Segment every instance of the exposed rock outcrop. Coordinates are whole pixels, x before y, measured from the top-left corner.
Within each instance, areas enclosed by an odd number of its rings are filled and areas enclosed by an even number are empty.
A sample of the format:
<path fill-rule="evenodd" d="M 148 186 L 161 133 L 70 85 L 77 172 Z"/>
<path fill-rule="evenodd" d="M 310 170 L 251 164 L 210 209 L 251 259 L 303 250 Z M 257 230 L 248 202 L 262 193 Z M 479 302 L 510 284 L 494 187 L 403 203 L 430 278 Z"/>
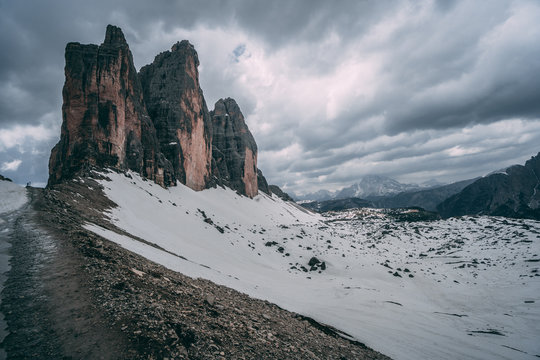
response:
<path fill-rule="evenodd" d="M 171 51 L 167 51 L 156 56 L 153 63 L 142 68 L 139 75 L 143 89 L 144 97 L 149 114 L 156 129 L 163 154 L 172 163 L 176 177 L 183 183 L 195 190 L 201 190 L 208 187 L 211 176 L 212 164 L 212 124 L 205 100 L 199 83 L 198 70 L 199 61 L 198 56 L 193 46 L 187 40 L 173 44 Z"/>
<path fill-rule="evenodd" d="M 143 67 L 138 75 L 135 69 L 129 47 L 120 28 L 108 25 L 105 40 L 101 45 L 70 43 L 66 46 L 65 84 L 63 90 L 63 118 L 61 138 L 52 151 L 49 163 L 49 185 L 54 185 L 90 167 L 108 167 L 123 170 L 133 170 L 163 186 L 175 185 L 177 180 L 195 190 L 202 190 L 217 184 L 228 186 L 242 194 L 252 197 L 258 194 L 259 182 L 265 192 L 270 193 L 263 175 L 257 172 L 257 146 L 235 101 L 230 98 L 218 101 L 213 112 L 209 112 L 199 83 L 198 56 L 193 46 L 186 40 L 176 43 L 171 49 L 156 56 L 152 64 Z"/>
<path fill-rule="evenodd" d="M 257 169 L 257 180 L 258 190 L 263 192 L 268 195 L 271 195 L 271 192 L 268 184 L 267 181 L 262 172 L 260 169 Z"/>
<path fill-rule="evenodd" d="M 133 62 L 129 47 L 120 28 L 108 25 L 105 40 L 100 46 L 68 42 L 65 53 L 65 82 L 63 90 L 63 102 L 62 113 L 63 119 L 60 142 L 52 149 L 49 165 L 49 185 L 57 183 L 63 179 L 71 177 L 80 170 L 87 166 L 109 167 L 133 170 L 163 186 L 173 185 L 175 181 L 171 166 L 161 153 L 153 125 L 145 109 L 141 88 Z"/>
<path fill-rule="evenodd" d="M 271 193 L 275 194 L 276 195 L 285 201 L 289 201 L 294 202 L 294 199 L 286 193 L 281 190 L 277 185 L 269 185 L 268 187 Z"/>
<path fill-rule="evenodd" d="M 257 146 L 254 139 L 245 122 L 244 117 L 236 101 L 230 98 L 217 100 L 214 110 L 210 113 L 212 118 L 213 138 L 213 156 L 215 163 L 215 167 L 216 177 L 221 180 L 223 184 L 228 186 L 250 197 L 256 196 L 258 192 L 257 151 Z"/>
<path fill-rule="evenodd" d="M 499 216 L 540 219 L 540 152 L 522 165 L 515 165 L 502 172 L 489 175 L 478 180 L 466 187 L 459 193 L 445 200 L 437 208 L 442 217 L 446 217 L 477 214 Z"/>
<path fill-rule="evenodd" d="M 5 177 L 0 174 L 0 180 L 2 181 L 6 181 L 11 182 L 13 181 L 9 178 Z"/>

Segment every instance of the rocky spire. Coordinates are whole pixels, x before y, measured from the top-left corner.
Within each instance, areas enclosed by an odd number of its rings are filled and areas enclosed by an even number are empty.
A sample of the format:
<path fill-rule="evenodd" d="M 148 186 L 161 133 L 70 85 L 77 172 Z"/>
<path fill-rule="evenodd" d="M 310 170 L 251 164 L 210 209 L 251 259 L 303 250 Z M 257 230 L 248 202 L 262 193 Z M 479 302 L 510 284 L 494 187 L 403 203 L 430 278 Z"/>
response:
<path fill-rule="evenodd" d="M 107 45 L 112 46 L 116 45 L 129 47 L 128 46 L 128 45 L 121 28 L 117 27 L 113 25 L 108 25 L 106 29 L 106 33 L 104 43 L 101 45 Z"/>
<path fill-rule="evenodd" d="M 188 41 L 184 40 L 173 45 L 171 51 L 164 52 L 155 57 L 153 63 L 142 68 L 139 75 L 143 89 L 145 102 L 149 113 L 157 132 L 163 154 L 172 164 L 176 177 L 183 183 L 195 190 L 201 190 L 209 186 L 211 181 L 212 147 L 212 136 L 211 121 L 205 100 L 199 82 L 198 66 L 199 62 L 197 54 L 193 46 Z"/>
<path fill-rule="evenodd" d="M 254 139 L 245 122 L 244 117 L 238 105 L 234 99 L 228 98 L 226 99 L 221 99 L 215 104 L 215 108 L 211 113 L 212 118 L 213 136 L 213 156 L 215 163 L 215 168 L 216 178 L 221 179 L 224 184 L 250 197 L 256 196 L 258 192 L 257 151 L 257 146 Z"/>
<path fill-rule="evenodd" d="M 161 153 L 154 128 L 144 106 L 141 88 L 133 62 L 131 53 L 120 28 L 108 25 L 104 43 L 100 45 L 82 45 L 78 43 L 67 43 L 65 55 L 65 82 L 63 90 L 62 123 L 61 140 L 52 150 L 49 165 L 49 185 L 55 184 L 65 178 L 69 178 L 88 165 L 134 170 L 164 186 L 173 185 L 175 181 L 171 166 Z"/>
<path fill-rule="evenodd" d="M 194 190 L 202 190 L 217 184 L 226 185 L 249 197 L 256 196 L 260 185 L 264 192 L 270 193 L 264 177 L 257 169 L 257 147 L 237 103 L 231 98 L 218 100 L 212 115 L 208 110 L 200 85 L 198 71 L 199 59 L 194 47 L 186 40 L 174 44 L 171 49 L 156 56 L 152 64 L 146 66 L 137 74 L 128 45 L 120 28 L 108 25 L 104 42 L 100 46 L 69 43 L 66 47 L 65 83 L 63 90 L 63 122 L 60 142 L 52 149 L 49 165 L 49 185 L 68 179 L 89 166 L 108 167 L 133 170 L 163 186 L 174 185 L 177 179 Z"/>

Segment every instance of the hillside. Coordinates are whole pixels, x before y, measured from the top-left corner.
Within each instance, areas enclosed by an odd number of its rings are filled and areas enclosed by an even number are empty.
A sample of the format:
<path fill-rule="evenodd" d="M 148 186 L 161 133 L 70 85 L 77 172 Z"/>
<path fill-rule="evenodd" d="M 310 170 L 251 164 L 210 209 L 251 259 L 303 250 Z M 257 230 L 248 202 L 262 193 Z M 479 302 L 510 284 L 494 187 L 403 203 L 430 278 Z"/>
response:
<path fill-rule="evenodd" d="M 0 213 L 7 213 L 15 210 L 21 207 L 26 201 L 26 191 L 23 187 L 3 178 L 0 181 Z"/>
<path fill-rule="evenodd" d="M 465 188 L 459 193 L 452 196 L 440 204 L 437 209 L 442 216 L 446 217 L 478 214 L 522 218 L 540 219 L 540 153 L 534 156 L 523 165 L 515 165 L 508 168 L 503 172 L 497 172 L 479 179 Z"/>
<path fill-rule="evenodd" d="M 164 189 L 133 175 L 106 173 L 100 182 L 106 195 L 118 205 L 108 215 L 115 228 L 89 222 L 85 228 L 151 260 L 189 276 L 205 278 L 310 317 L 334 327 L 396 359 L 452 359 L 459 357 L 490 359 L 530 358 L 539 351 L 535 338 L 538 328 L 527 320 L 539 315 L 530 301 L 538 301 L 539 282 L 535 272 L 535 263 L 538 252 L 540 228 L 535 221 L 510 221 L 487 217 L 425 222 L 396 222 L 379 210 L 356 210 L 320 217 L 279 199 L 262 194 L 251 200 L 226 189 L 212 189 L 197 193 L 184 186 Z M 508 289 L 503 297 L 499 292 L 500 288 Z"/>
<path fill-rule="evenodd" d="M 287 311 L 266 301 L 256 299 L 227 287 L 196 277 L 192 278 L 166 268 L 184 263 L 183 256 L 176 256 L 164 267 L 82 228 L 90 223 L 127 236 L 108 219 L 116 205 L 104 196 L 102 188 L 95 178 L 87 177 L 55 185 L 52 189 L 28 189 L 30 203 L 20 211 L 6 216 L 0 212 L 0 246 L 9 241 L 11 259 L 0 310 L 5 316 L 8 327 L 7 338 L 1 343 L 9 358 L 146 359 L 174 358 L 179 359 L 286 358 L 304 359 L 325 358 L 384 359 L 388 358 L 347 337 L 339 331 L 303 315 Z M 112 181 L 121 187 L 138 183 L 152 191 L 163 188 L 136 176 L 129 178 L 122 176 L 126 182 Z M 194 208 L 192 214 L 196 222 L 208 227 L 209 233 L 221 235 L 217 227 L 213 226 Z M 144 191 L 140 194 L 147 200 L 137 205 L 153 211 L 151 192 Z M 201 264 L 186 262 L 196 268 L 209 269 L 215 265 L 206 259 Z M 159 253 L 165 250 L 138 238 L 140 246 L 148 246 Z M 175 228 L 175 233 L 181 237 L 189 234 L 189 228 Z M 234 191 L 220 189 L 216 192 L 239 197 Z M 173 221 L 168 211 L 154 215 Z M 186 193 L 201 195 L 182 185 Z M 112 185 L 105 177 L 96 176 Z M 116 176 L 107 174 L 111 180 Z"/>

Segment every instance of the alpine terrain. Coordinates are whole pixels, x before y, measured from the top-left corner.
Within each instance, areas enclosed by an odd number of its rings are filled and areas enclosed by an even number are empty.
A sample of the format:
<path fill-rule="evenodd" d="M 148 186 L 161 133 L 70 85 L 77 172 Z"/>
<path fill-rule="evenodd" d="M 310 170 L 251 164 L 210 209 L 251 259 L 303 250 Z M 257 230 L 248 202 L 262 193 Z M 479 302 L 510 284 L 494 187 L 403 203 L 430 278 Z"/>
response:
<path fill-rule="evenodd" d="M 101 45 L 66 44 L 61 138 L 50 154 L 48 188 L 23 188 L 1 178 L 0 183 L 0 256 L 9 260 L 2 288 L 0 345 L 6 358 L 266 359 L 537 359 L 540 355 L 540 223 L 537 218 L 512 216 L 538 210 L 538 157 L 521 167 L 441 191 L 440 214 L 419 208 L 378 209 L 375 200 L 333 199 L 319 214 L 297 204 L 277 186 L 268 184 L 257 164 L 258 147 L 237 102 L 225 96 L 208 109 L 199 81 L 197 51 L 187 40 L 179 41 L 137 72 L 122 29 L 109 25 Z M 405 185 L 383 178 L 367 177 L 336 198 L 374 197 L 428 189 Z"/>

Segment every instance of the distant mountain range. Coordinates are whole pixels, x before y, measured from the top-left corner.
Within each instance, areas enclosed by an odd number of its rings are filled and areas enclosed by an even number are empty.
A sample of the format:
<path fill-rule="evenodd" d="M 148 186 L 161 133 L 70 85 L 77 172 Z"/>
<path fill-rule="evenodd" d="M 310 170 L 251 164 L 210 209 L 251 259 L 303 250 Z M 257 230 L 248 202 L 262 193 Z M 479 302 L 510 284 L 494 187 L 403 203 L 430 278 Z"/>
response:
<path fill-rule="evenodd" d="M 300 202 L 301 202 L 324 201 L 333 199 L 335 196 L 335 192 L 333 192 L 326 190 L 323 189 L 318 191 L 301 195 L 297 195 L 297 194 L 293 192 L 289 192 L 289 194 L 295 201 Z"/>
<path fill-rule="evenodd" d="M 380 208 L 398 208 L 416 206 L 431 211 L 435 211 L 438 205 L 447 198 L 458 193 L 466 187 L 476 181 L 478 178 L 461 181 L 446 185 L 439 186 L 417 191 L 403 192 L 398 194 L 387 196 L 371 196 L 366 199 L 373 203 L 373 206 Z"/>
<path fill-rule="evenodd" d="M 335 199 L 341 199 L 355 197 L 365 198 L 369 196 L 383 196 L 400 193 L 408 191 L 417 190 L 421 188 L 421 186 L 416 184 L 404 184 L 385 176 L 373 175 L 363 176 L 359 182 L 354 184 L 349 187 L 343 189 L 336 194 Z"/>
<path fill-rule="evenodd" d="M 430 188 L 445 185 L 433 179 L 420 184 L 411 184 L 401 183 L 396 180 L 386 176 L 376 175 L 366 175 L 357 182 L 350 186 L 334 192 L 326 190 L 321 190 L 303 195 L 292 195 L 295 200 L 305 202 L 333 200 L 334 199 L 360 198 L 379 197 L 386 196 L 413 191 L 418 191 Z"/>
<path fill-rule="evenodd" d="M 323 212 L 362 207 L 393 208 L 420 207 L 429 211 L 438 211 L 443 218 L 455 216 L 470 215 L 482 215 L 503 216 L 507 217 L 540 219 L 540 152 L 522 165 L 514 165 L 504 169 L 495 171 L 483 177 L 456 182 L 451 184 L 428 187 L 427 182 L 421 185 L 409 184 L 403 184 L 393 179 L 382 176 L 366 176 L 357 183 L 334 193 L 324 190 L 297 198 L 303 200 L 303 206 L 312 210 Z M 310 202 L 305 200 L 311 197 L 316 200 Z"/>
<path fill-rule="evenodd" d="M 312 210 L 320 212 L 344 210 L 354 208 L 364 207 L 383 208 L 397 208 L 420 207 L 429 211 L 436 211 L 437 205 L 450 196 L 458 193 L 478 179 L 470 179 L 450 184 L 416 191 L 406 191 L 395 194 L 391 194 L 383 196 L 368 196 L 364 198 L 355 197 L 345 198 L 338 198 L 326 200 L 307 202 L 303 201 L 302 206 Z"/>

